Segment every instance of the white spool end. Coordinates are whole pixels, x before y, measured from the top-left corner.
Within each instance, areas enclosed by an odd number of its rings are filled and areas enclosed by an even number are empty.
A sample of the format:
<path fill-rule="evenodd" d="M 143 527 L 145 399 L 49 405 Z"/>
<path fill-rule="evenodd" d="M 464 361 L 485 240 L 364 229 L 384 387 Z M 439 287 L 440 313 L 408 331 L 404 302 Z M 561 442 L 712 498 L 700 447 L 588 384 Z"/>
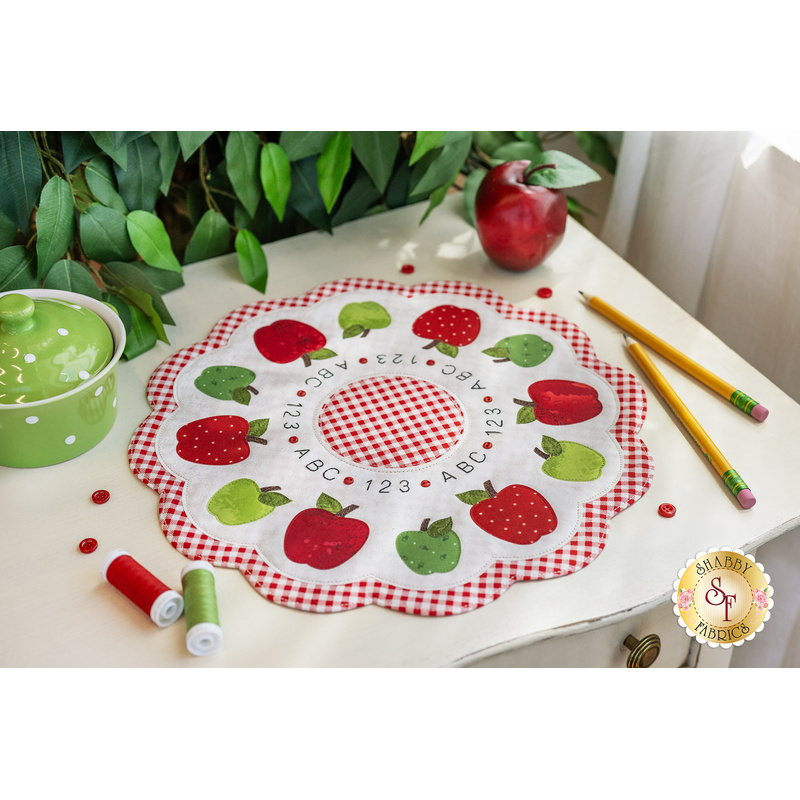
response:
<path fill-rule="evenodd" d="M 160 627 L 166 627 L 174 623 L 183 613 L 184 605 L 183 597 L 177 592 L 173 590 L 169 590 L 162 593 L 154 602 L 150 610 L 150 618 Z"/>
<path fill-rule="evenodd" d="M 199 656 L 206 656 L 215 654 L 222 647 L 223 639 L 223 633 L 221 627 L 215 623 L 211 622 L 203 622 L 195 625 L 187 631 L 186 638 L 186 645 L 188 650 L 192 655 Z"/>
<path fill-rule="evenodd" d="M 205 569 L 213 574 L 214 574 L 214 569 L 212 565 L 204 561 L 193 561 L 184 567 L 181 572 L 181 580 L 189 572 L 196 569 Z"/>

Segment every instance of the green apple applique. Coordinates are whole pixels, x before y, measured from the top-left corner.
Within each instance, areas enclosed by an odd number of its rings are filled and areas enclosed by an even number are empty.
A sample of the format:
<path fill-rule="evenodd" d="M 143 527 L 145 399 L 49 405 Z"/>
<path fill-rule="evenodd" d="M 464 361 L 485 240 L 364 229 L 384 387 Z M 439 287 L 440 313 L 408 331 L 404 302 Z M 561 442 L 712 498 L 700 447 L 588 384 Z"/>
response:
<path fill-rule="evenodd" d="M 204 394 L 215 399 L 234 401 L 243 405 L 249 405 L 251 398 L 259 393 L 251 384 L 256 378 L 255 372 L 246 368 L 232 365 L 228 366 L 221 365 L 206 368 L 194 382 L 195 387 Z"/>
<path fill-rule="evenodd" d="M 486 355 L 492 357 L 496 363 L 510 362 L 524 368 L 531 368 L 544 362 L 553 353 L 553 345 L 535 334 L 522 334 L 504 338 L 497 342 L 495 346 L 482 351 Z"/>
<path fill-rule="evenodd" d="M 391 317 L 384 307 L 377 303 L 370 301 L 351 303 L 344 306 L 339 314 L 338 322 L 343 331 L 343 338 L 351 338 L 357 336 L 366 337 L 371 330 L 386 328 L 391 324 Z"/>
<path fill-rule="evenodd" d="M 418 575 L 428 575 L 436 573 L 446 573 L 454 570 L 460 560 L 461 544 L 459 537 L 452 528 L 452 518 L 448 517 L 431 523 L 429 518 L 423 521 L 419 530 L 403 532 L 396 537 L 395 546 L 398 554 L 408 568 Z"/>
<path fill-rule="evenodd" d="M 542 470 L 546 475 L 563 481 L 583 482 L 595 480 L 601 476 L 606 460 L 602 454 L 583 444 L 567 441 L 560 441 L 548 436 L 542 436 L 541 449 L 536 448 L 535 452 L 543 459 Z"/>
<path fill-rule="evenodd" d="M 221 524 L 232 526 L 244 524 L 258 520 L 272 513 L 276 507 L 290 503 L 290 499 L 277 491 L 282 487 L 276 486 L 260 487 L 255 480 L 240 478 L 226 484 L 214 493 L 207 504 L 207 509 Z"/>

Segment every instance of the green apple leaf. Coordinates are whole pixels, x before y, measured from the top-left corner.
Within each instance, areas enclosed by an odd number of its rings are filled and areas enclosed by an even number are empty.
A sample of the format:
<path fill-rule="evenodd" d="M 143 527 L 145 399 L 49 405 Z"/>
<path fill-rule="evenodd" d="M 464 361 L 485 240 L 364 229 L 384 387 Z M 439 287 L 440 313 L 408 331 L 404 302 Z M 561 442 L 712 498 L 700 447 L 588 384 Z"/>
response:
<path fill-rule="evenodd" d="M 323 492 L 319 497 L 316 504 L 317 508 L 329 511 L 337 515 L 343 508 L 340 502 Z"/>
<path fill-rule="evenodd" d="M 56 262 L 48 272 L 43 284 L 43 288 L 74 292 L 100 300 L 102 295 L 99 287 L 84 264 L 68 259 L 63 259 Z"/>
<path fill-rule="evenodd" d="M 28 131 L 0 131 L 0 192 L 0 210 L 23 232 L 27 231 L 30 216 L 39 194 L 43 181 L 42 170 L 34 140 Z"/>
<path fill-rule="evenodd" d="M 317 179 L 319 188 L 326 210 L 329 215 L 341 192 L 345 178 L 350 168 L 352 147 L 349 133 L 345 131 L 340 131 L 333 134 L 326 143 L 316 162 Z"/>
<path fill-rule="evenodd" d="M 352 338 L 358 336 L 364 332 L 365 330 L 364 326 L 357 324 L 348 327 L 343 330 L 343 338 Z"/>
<path fill-rule="evenodd" d="M 280 145 L 291 162 L 296 161 L 321 153 L 326 143 L 334 132 L 330 131 L 282 131 L 279 140 Z"/>
<path fill-rule="evenodd" d="M 275 492 L 261 492 L 258 497 L 258 501 L 265 505 L 273 508 L 284 505 L 291 502 L 290 499 L 281 493 Z"/>
<path fill-rule="evenodd" d="M 462 191 L 465 217 L 468 223 L 475 228 L 475 201 L 478 190 L 486 174 L 481 170 L 473 170 L 467 177 Z"/>
<path fill-rule="evenodd" d="M 171 244 L 163 222 L 155 214 L 142 210 L 134 210 L 126 217 L 126 227 L 132 243 L 137 252 L 141 255 L 147 264 L 157 268 L 181 272 L 182 268 L 173 252 Z"/>
<path fill-rule="evenodd" d="M 429 203 L 420 221 L 420 225 L 425 222 L 430 213 L 443 202 L 447 194 L 455 179 L 455 177 L 447 183 L 435 189 L 431 194 Z"/>
<path fill-rule="evenodd" d="M 463 493 L 456 494 L 457 498 L 464 503 L 471 506 L 490 498 L 490 496 L 488 492 L 484 490 L 471 490 Z"/>
<path fill-rule="evenodd" d="M 114 132 L 106 131 L 92 131 L 91 134 L 95 142 L 100 148 L 106 154 L 117 164 L 124 170 L 127 166 L 127 146 L 121 147 L 114 146 Z"/>
<path fill-rule="evenodd" d="M 409 161 L 409 165 L 413 165 L 429 152 L 440 145 L 446 132 L 444 131 L 417 131 L 415 143 Z"/>
<path fill-rule="evenodd" d="M 262 247 L 255 235 L 247 229 L 240 229 L 236 235 L 234 244 L 238 256 L 239 270 L 246 284 L 262 293 L 266 291 L 268 276 L 268 264 L 266 256 Z"/>
<path fill-rule="evenodd" d="M 332 234 L 332 223 L 320 192 L 316 170 L 316 158 L 311 156 L 292 163 L 292 170 L 291 187 L 288 205 L 316 227 Z"/>
<path fill-rule="evenodd" d="M 267 418 L 250 421 L 249 426 L 248 435 L 258 437 L 262 436 L 266 431 L 269 424 L 269 419 Z"/>
<path fill-rule="evenodd" d="M 116 261 L 126 262 L 135 260 L 137 254 L 132 244 L 127 230 L 126 217 L 117 210 L 106 207 L 99 203 L 95 203 L 79 216 L 79 229 L 82 248 L 88 258 L 99 262 Z"/>
<path fill-rule="evenodd" d="M 291 188 L 291 164 L 289 158 L 279 144 L 269 142 L 261 149 L 260 158 L 260 179 L 264 195 L 281 223 L 284 217 Z"/>
<path fill-rule="evenodd" d="M 480 352 L 486 355 L 496 359 L 508 359 L 510 354 L 508 348 L 502 347 L 492 347 L 486 349 Z"/>
<path fill-rule="evenodd" d="M 169 340 L 166 334 L 162 320 L 155 307 L 153 297 L 146 291 L 129 286 L 125 286 L 116 290 L 119 295 L 131 306 L 134 312 L 139 311 L 154 330 L 156 339 L 169 345 Z"/>
<path fill-rule="evenodd" d="M 159 168 L 161 175 L 160 191 L 164 196 L 168 195 L 174 171 L 180 151 L 180 144 L 178 138 L 177 133 L 173 131 L 151 131 L 150 136 L 157 146 L 159 150 Z"/>
<path fill-rule="evenodd" d="M 231 392 L 231 398 L 238 403 L 247 406 L 249 405 L 252 398 L 251 394 L 245 387 L 236 387 Z"/>
<path fill-rule="evenodd" d="M 153 348 L 158 340 L 158 335 L 156 329 L 144 313 L 136 306 L 126 303 L 126 307 L 130 310 L 131 320 L 130 328 L 127 332 L 125 348 L 123 354 L 125 359 L 131 359 Z"/>
<path fill-rule="evenodd" d="M 230 229 L 227 221 L 221 214 L 209 208 L 201 217 L 190 239 L 185 251 L 184 263 L 189 264 L 208 259 L 224 254 L 228 251 L 230 238 Z"/>
<path fill-rule="evenodd" d="M 542 436 L 542 450 L 551 456 L 556 456 L 560 455 L 562 451 L 562 447 L 560 442 L 552 437 L 548 436 Z"/>
<path fill-rule="evenodd" d="M 350 131 L 353 152 L 382 196 L 392 174 L 400 143 L 399 132 L 395 131 Z"/>
<path fill-rule="evenodd" d="M 524 406 L 518 411 L 516 419 L 517 424 L 528 424 L 536 420 L 535 408 L 528 406 Z"/>
<path fill-rule="evenodd" d="M 66 173 L 71 173 L 82 163 L 91 159 L 102 152 L 89 132 L 75 131 L 61 131 L 61 143 L 65 169 Z"/>
<path fill-rule="evenodd" d="M 452 517 L 448 517 L 436 521 L 430 525 L 427 530 L 428 535 L 435 538 L 439 538 L 445 535 L 451 531 L 453 526 Z"/>
<path fill-rule="evenodd" d="M 435 346 L 436 349 L 443 354 L 453 358 L 457 356 L 458 352 L 458 348 L 445 342 L 439 341 Z"/>
<path fill-rule="evenodd" d="M 225 159 L 227 174 L 236 195 L 251 218 L 254 216 L 263 193 L 259 178 L 259 167 L 261 146 L 257 134 L 251 131 L 231 131 L 228 137 L 225 148 Z"/>
<path fill-rule="evenodd" d="M 177 131 L 177 136 L 184 161 L 188 160 L 193 153 L 206 141 L 213 131 Z"/>
<path fill-rule="evenodd" d="M 55 175 L 45 185 L 42 191 L 36 218 L 37 232 L 36 250 L 37 258 L 37 277 L 41 279 L 46 276 L 51 267 L 64 255 L 75 234 L 75 223 L 73 197 L 68 182 Z"/>
<path fill-rule="evenodd" d="M 115 164 L 114 169 L 120 194 L 128 208 L 150 212 L 154 212 L 161 185 L 161 173 L 159 164 L 160 152 L 155 142 L 149 136 L 136 138 L 127 144 L 127 156 L 125 168 Z"/>
<path fill-rule="evenodd" d="M 21 245 L 14 245 L 0 250 L 0 292 L 33 288 L 37 285 L 33 267 L 34 254 Z"/>
<path fill-rule="evenodd" d="M 129 210 L 118 191 L 116 180 L 110 159 L 104 155 L 99 155 L 87 163 L 84 172 L 84 177 L 89 188 L 96 199 L 105 206 L 116 210 L 123 214 L 127 214 Z"/>
<path fill-rule="evenodd" d="M 560 151 L 550 150 L 541 153 L 531 159 L 531 164 L 526 170 L 526 182 L 531 185 L 537 185 L 553 189 L 564 189 L 583 185 L 601 180 L 601 176 L 593 169 L 578 159 Z M 555 168 L 541 168 L 549 164 L 555 164 Z"/>
<path fill-rule="evenodd" d="M 536 145 L 541 152 L 543 149 L 539 133 L 534 131 L 515 131 L 514 134 L 518 139 Z"/>
<path fill-rule="evenodd" d="M 494 165 L 510 161 L 527 160 L 533 161 L 541 156 L 543 150 L 534 143 L 526 141 L 513 141 L 500 146 L 492 154 L 492 162 Z"/>
<path fill-rule="evenodd" d="M 315 360 L 322 360 L 334 357 L 338 354 L 327 348 L 321 348 L 316 351 L 310 352 L 307 354 L 310 359 Z"/>
<path fill-rule="evenodd" d="M 613 175 L 616 171 L 617 159 L 606 138 L 599 133 L 591 131 L 573 131 L 574 135 L 577 142 L 582 151 L 588 156 L 590 160 L 604 168 L 608 172 Z"/>

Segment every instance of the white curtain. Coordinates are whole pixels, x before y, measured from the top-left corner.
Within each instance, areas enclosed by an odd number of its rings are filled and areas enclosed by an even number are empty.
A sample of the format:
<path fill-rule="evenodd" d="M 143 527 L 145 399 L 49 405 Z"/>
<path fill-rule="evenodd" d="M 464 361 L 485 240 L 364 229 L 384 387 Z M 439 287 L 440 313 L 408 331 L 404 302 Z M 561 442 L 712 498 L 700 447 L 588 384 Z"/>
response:
<path fill-rule="evenodd" d="M 795 400 L 800 402 L 800 183 L 800 132 L 666 132 L 634 131 L 623 135 L 614 187 L 600 236 L 609 246 Z M 731 666 L 800 667 L 800 588 L 793 597 L 781 596 L 781 609 L 760 634 L 759 646 L 735 648 Z M 776 585 L 800 586 L 800 529 L 759 548 L 758 555 Z"/>

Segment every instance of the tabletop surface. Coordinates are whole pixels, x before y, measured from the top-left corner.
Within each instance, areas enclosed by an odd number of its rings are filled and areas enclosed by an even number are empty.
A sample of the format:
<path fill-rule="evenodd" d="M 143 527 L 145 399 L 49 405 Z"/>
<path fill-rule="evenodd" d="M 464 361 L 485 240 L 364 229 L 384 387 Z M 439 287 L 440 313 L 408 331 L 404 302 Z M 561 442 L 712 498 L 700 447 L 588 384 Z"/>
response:
<path fill-rule="evenodd" d="M 668 602 L 680 568 L 699 552 L 725 546 L 749 552 L 797 525 L 800 512 L 793 462 L 800 443 L 800 407 L 580 225 L 570 219 L 563 244 L 542 265 L 527 273 L 508 273 L 491 264 L 481 250 L 476 233 L 464 219 L 459 195 L 452 195 L 420 225 L 424 203 L 344 224 L 332 236 L 318 231 L 268 245 L 270 275 L 266 299 L 298 296 L 329 280 L 367 276 L 406 285 L 436 280 L 463 280 L 489 288 L 521 307 L 545 310 L 569 319 L 589 335 L 598 358 L 639 375 L 617 327 L 586 305 L 578 292 L 598 295 L 770 409 L 768 420 L 759 424 L 671 365 L 659 360 L 661 370 L 758 498 L 755 508 L 743 511 L 642 376 L 649 407 L 640 435 L 655 459 L 654 483 L 639 501 L 612 519 L 605 549 L 595 561 L 576 573 L 557 578 L 514 584 L 506 593 L 483 608 L 450 617 L 422 617 L 373 606 L 326 614 L 284 608 L 261 597 L 237 570 L 217 569 L 215 586 L 225 646 L 213 656 L 195 657 L 186 650 L 182 622 L 162 630 L 102 578 L 99 571 L 108 552 L 120 547 L 176 589 L 187 559 L 172 548 L 160 531 L 157 494 L 134 477 L 127 462 L 128 443 L 150 410 L 144 391 L 152 371 L 174 352 L 204 339 L 217 321 L 239 306 L 265 298 L 239 279 L 235 254 L 185 267 L 185 285 L 164 298 L 177 325 L 166 329 L 171 341 L 119 366 L 119 414 L 112 432 L 94 449 L 72 461 L 40 469 L 0 468 L 0 505 L 3 511 L 0 598 L 0 665 L 82 667 L 435 667 L 474 664 L 484 657 L 613 622 Z M 89 535 L 100 543 L 94 554 L 81 554 L 77 544 Z M 95 489 L 110 491 L 110 501 L 99 506 L 90 500 Z M 668 501 L 678 509 L 673 518 L 660 517 L 657 506 Z M 546 299 L 536 294 L 543 286 L 553 291 Z M 400 271 L 403 264 L 415 265 L 412 275 Z"/>

